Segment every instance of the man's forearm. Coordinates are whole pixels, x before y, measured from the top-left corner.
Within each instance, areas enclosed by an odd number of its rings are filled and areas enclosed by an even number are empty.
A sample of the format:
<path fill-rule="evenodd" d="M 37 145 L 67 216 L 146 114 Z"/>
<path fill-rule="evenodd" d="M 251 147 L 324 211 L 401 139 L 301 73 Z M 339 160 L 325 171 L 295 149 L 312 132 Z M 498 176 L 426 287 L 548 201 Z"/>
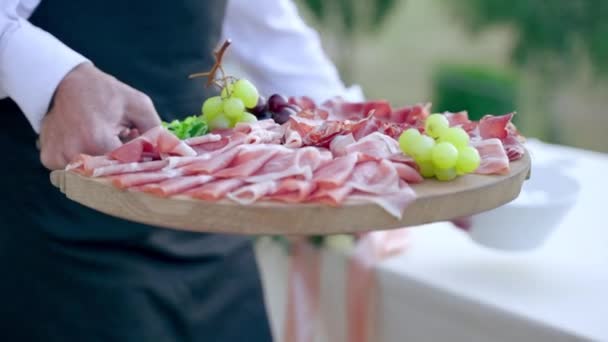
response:
<path fill-rule="evenodd" d="M 16 102 L 27 117 L 35 131 L 39 132 L 41 120 L 47 112 L 55 90 L 60 82 L 68 72 L 78 65 L 86 61 L 86 58 L 66 46 L 50 34 L 34 26 L 19 14 L 17 10 L 20 1 L 10 0 L 3 0 L 0 6 L 0 95 L 8 96 Z"/>

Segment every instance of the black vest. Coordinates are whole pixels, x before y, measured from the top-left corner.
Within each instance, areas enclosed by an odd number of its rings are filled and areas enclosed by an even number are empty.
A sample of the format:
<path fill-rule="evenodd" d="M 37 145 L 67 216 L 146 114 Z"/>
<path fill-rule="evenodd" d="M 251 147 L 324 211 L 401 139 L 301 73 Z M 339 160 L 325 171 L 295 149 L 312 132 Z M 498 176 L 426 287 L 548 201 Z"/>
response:
<path fill-rule="evenodd" d="M 30 19 L 32 23 L 49 32 L 70 47 L 90 59 L 97 67 L 150 96 L 162 118 L 166 120 L 199 113 L 203 100 L 210 95 L 202 79 L 188 80 L 189 74 L 210 69 L 213 63 L 212 53 L 219 43 L 226 1 L 198 0 L 165 1 L 161 0 L 136 0 L 120 1 L 98 0 L 77 1 L 65 0 L 43 0 Z M 48 171 L 41 166 L 35 144 L 36 137 L 26 120 L 10 100 L 0 101 L 0 115 L 5 123 L 0 126 L 0 143 L 6 151 L 12 151 L 5 158 L 5 167 L 0 168 L 0 186 L 6 193 L 0 200 L 0 223 L 4 225 L 40 230 L 65 239 L 128 241 L 181 256 L 195 254 L 202 250 L 229 248 L 233 244 L 240 244 L 243 239 L 231 239 L 217 244 L 218 235 L 184 233 L 150 227 L 109 217 L 72 202 L 49 184 Z"/>

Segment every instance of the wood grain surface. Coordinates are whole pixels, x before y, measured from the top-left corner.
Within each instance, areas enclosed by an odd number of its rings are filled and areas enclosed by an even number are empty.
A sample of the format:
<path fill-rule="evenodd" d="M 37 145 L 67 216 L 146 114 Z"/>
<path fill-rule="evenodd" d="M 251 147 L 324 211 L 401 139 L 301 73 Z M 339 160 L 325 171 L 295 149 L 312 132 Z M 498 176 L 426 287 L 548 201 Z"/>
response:
<path fill-rule="evenodd" d="M 441 221 L 474 214 L 493 209 L 509 202 L 517 197 L 525 180 L 529 177 L 531 161 L 527 151 L 523 158 L 512 163 L 509 175 L 467 175 L 450 182 L 427 180 L 420 184 L 412 185 L 418 197 L 406 209 L 400 221 L 375 204 L 345 204 L 339 208 L 318 204 L 303 204 L 293 205 L 271 202 L 254 204 L 246 206 L 227 201 L 211 202 L 185 198 L 163 198 L 148 194 L 118 189 L 106 181 L 82 176 L 73 172 L 55 171 L 51 172 L 51 182 L 70 199 L 98 211 L 124 219 L 163 227 L 190 231 L 258 235 L 274 234 L 291 235 L 335 234 L 399 228 Z"/>

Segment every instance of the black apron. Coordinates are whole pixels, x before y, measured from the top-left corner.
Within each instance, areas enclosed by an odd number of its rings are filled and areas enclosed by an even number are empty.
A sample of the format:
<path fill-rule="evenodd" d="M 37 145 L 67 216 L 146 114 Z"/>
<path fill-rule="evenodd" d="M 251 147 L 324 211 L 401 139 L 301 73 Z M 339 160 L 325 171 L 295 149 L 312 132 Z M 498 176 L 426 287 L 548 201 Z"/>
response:
<path fill-rule="evenodd" d="M 12 101 L 4 100 L 0 102 L 0 144 L 4 161 L 0 169 L 0 268 L 0 341 L 271 341 L 257 266 L 249 237 L 180 232 L 123 221 L 91 210 L 68 200 L 49 183 L 49 172 L 41 165 L 35 143 L 36 137 L 22 113 Z M 210 95 L 202 80 L 188 80 L 188 74 L 209 69 L 213 62 L 211 53 L 218 43 L 226 1 L 202 0 L 92 0 L 82 1 L 60 0 L 43 0 L 30 20 L 94 62 L 100 69 L 150 96 L 163 119 L 168 120 L 198 113 L 205 97 Z"/>

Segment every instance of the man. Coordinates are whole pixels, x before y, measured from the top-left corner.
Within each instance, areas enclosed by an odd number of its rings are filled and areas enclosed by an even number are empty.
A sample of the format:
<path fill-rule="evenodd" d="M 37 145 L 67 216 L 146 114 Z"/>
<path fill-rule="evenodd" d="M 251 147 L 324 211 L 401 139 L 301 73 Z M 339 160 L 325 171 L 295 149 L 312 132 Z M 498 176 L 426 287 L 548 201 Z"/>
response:
<path fill-rule="evenodd" d="M 80 1 L 58 0 L 1 0 L 0 5 L 0 99 L 0 145 L 4 150 L 0 179 L 0 270 L 4 271 L 0 284 L 0 341 L 267 341 L 271 339 L 251 242 L 247 237 L 187 233 L 130 223 L 95 212 L 68 200 L 49 184 L 49 169 L 60 169 L 78 153 L 100 154 L 119 146 L 127 127 L 145 131 L 161 122 L 198 113 L 203 100 L 212 94 L 200 80 L 188 80 L 188 74 L 211 68 L 213 50 L 225 37 L 233 40 L 228 56 L 264 94 L 309 95 L 318 100 L 346 93 L 334 67 L 322 52 L 317 35 L 299 19 L 295 6 L 289 0 L 175 0 L 96 0 Z"/>

